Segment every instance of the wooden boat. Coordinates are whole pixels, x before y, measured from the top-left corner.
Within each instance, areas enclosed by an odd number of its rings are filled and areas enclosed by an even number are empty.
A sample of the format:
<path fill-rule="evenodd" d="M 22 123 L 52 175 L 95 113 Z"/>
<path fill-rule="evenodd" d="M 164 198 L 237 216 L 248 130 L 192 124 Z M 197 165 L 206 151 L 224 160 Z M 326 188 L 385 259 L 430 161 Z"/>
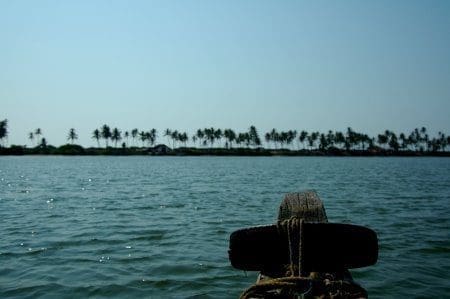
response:
<path fill-rule="evenodd" d="M 230 237 L 229 259 L 233 267 L 247 271 L 260 271 L 256 284 L 242 293 L 241 298 L 368 298 L 367 292 L 353 280 L 348 269 L 369 266 L 376 263 L 378 256 L 378 242 L 376 233 L 371 229 L 356 225 L 329 223 L 322 202 L 315 191 L 306 191 L 299 193 L 290 193 L 285 196 L 279 208 L 278 223 L 274 225 L 252 227 L 233 232 Z"/>

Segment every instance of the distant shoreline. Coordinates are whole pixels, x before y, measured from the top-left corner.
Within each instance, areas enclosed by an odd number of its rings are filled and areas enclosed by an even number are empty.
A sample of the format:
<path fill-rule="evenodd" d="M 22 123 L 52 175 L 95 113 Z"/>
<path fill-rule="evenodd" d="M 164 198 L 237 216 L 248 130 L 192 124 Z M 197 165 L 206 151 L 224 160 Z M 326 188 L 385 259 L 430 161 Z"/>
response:
<path fill-rule="evenodd" d="M 334 147 L 326 150 L 314 149 L 302 149 L 298 150 L 284 149 L 248 148 L 205 148 L 183 147 L 172 149 L 163 144 L 158 145 L 154 147 L 125 147 L 121 148 L 117 147 L 97 148 L 92 147 L 84 148 L 79 145 L 67 144 L 59 147 L 55 147 L 50 145 L 44 147 L 40 146 L 29 148 L 21 146 L 0 147 L 0 155 L 4 156 L 11 155 L 19 156 L 24 155 L 52 155 L 75 156 L 337 156 L 385 157 L 389 156 L 398 157 L 450 157 L 450 151 L 420 151 L 404 150 L 394 151 L 390 149 L 374 148 L 363 150 L 347 150 Z"/>

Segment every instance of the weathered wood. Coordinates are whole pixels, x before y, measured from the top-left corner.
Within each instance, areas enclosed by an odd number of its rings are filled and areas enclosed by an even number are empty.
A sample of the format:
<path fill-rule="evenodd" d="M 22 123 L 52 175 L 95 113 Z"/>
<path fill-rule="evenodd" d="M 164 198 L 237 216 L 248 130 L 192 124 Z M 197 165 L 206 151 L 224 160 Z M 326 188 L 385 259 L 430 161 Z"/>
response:
<path fill-rule="evenodd" d="M 310 294 L 315 298 L 367 298 L 367 292 L 354 282 L 348 268 L 372 265 L 377 261 L 378 253 L 378 243 L 376 233 L 369 229 L 363 227 L 340 224 L 328 224 L 327 216 L 322 202 L 315 191 L 310 190 L 302 192 L 286 194 L 279 208 L 278 225 L 255 227 L 234 232 L 230 237 L 230 248 L 229 255 L 232 265 L 239 269 L 260 271 L 256 285 L 273 282 L 277 278 L 284 279 L 288 275 L 287 268 L 291 265 L 289 255 L 299 266 L 300 276 L 309 279 L 320 286 L 313 287 Z M 295 229 L 290 226 L 288 230 L 291 237 L 287 238 L 284 225 L 287 219 L 295 224 L 302 218 L 301 224 Z M 276 287 L 278 295 L 282 293 L 283 287 Z M 297 240 L 292 232 L 302 235 Z M 300 244 L 297 248 L 293 244 Z M 297 298 L 294 294 L 290 298 Z"/>
<path fill-rule="evenodd" d="M 315 191 L 311 190 L 306 191 L 297 193 L 290 193 L 286 194 L 280 205 L 279 210 L 278 219 L 279 221 L 286 220 L 292 217 L 295 217 L 299 219 L 302 219 L 306 222 L 328 222 L 325 210 L 322 202 Z"/>
<path fill-rule="evenodd" d="M 326 272 L 343 271 L 347 269 L 369 266 L 376 263 L 378 255 L 378 245 L 376 233 L 368 228 L 356 225 L 328 223 L 303 223 L 303 270 L 307 272 Z M 231 234 L 229 256 L 232 265 L 236 268 L 249 271 L 270 271 L 281 265 L 289 264 L 289 250 L 286 235 L 278 229 L 276 225 L 270 225 L 238 230 Z"/>

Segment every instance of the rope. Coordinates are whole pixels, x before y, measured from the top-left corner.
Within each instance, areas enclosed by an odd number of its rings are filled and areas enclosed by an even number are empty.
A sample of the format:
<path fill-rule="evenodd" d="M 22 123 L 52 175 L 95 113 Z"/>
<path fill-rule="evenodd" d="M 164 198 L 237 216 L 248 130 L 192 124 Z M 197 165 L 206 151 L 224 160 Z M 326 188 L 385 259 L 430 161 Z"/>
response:
<path fill-rule="evenodd" d="M 312 283 L 310 279 L 301 276 L 303 264 L 302 253 L 303 247 L 302 243 L 303 239 L 302 228 L 303 230 L 303 220 L 294 217 L 277 223 L 277 227 L 280 234 L 287 236 L 289 252 L 289 263 L 287 272 L 285 277 L 265 280 L 254 285 L 249 288 L 241 295 L 240 299 L 255 298 L 267 298 L 268 293 L 272 292 L 272 296 L 276 296 L 277 290 L 282 290 L 277 293 L 286 295 L 291 294 L 297 294 L 301 295 L 310 292 L 312 287 Z"/>
<path fill-rule="evenodd" d="M 299 274 L 304 274 L 303 267 L 303 233 L 301 233 L 303 230 L 303 220 L 293 217 L 283 221 L 278 221 L 277 225 L 278 231 L 281 235 L 287 236 L 289 252 L 289 260 L 288 271 L 285 276 L 305 276 Z"/>
<path fill-rule="evenodd" d="M 306 278 L 300 277 L 284 277 L 280 278 L 270 279 L 269 280 L 260 282 L 252 286 L 243 292 L 239 299 L 260 298 L 265 298 L 294 295 L 296 294 L 301 295 L 305 294 L 311 291 L 312 287 L 312 281 Z"/>

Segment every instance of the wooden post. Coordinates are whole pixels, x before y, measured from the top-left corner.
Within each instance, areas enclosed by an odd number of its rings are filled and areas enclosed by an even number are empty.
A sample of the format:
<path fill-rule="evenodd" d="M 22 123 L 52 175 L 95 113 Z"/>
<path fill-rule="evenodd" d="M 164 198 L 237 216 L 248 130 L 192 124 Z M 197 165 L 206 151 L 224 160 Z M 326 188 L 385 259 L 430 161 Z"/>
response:
<path fill-rule="evenodd" d="M 279 207 L 278 221 L 282 221 L 294 217 L 300 219 L 302 219 L 306 222 L 328 222 L 325 210 L 322 202 L 315 191 L 311 190 L 308 190 L 303 192 L 297 193 L 290 193 L 286 194 Z"/>

